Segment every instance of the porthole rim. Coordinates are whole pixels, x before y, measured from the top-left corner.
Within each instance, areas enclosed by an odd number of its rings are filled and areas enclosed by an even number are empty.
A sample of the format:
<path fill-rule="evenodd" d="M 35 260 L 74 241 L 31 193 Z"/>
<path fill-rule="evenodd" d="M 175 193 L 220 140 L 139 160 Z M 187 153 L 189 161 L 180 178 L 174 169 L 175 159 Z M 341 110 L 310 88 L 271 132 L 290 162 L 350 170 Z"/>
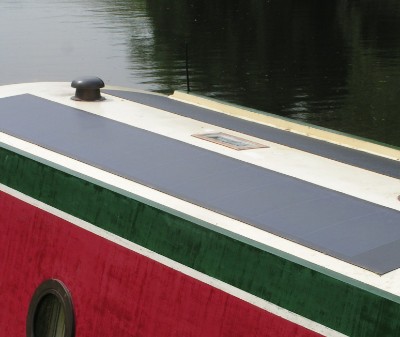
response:
<path fill-rule="evenodd" d="M 72 299 L 71 295 L 68 289 L 63 282 L 57 279 L 47 279 L 40 284 L 36 289 L 31 299 L 28 311 L 26 327 L 26 337 L 41 337 L 39 336 L 35 336 L 34 331 L 35 318 L 39 304 L 45 296 L 51 294 L 57 297 L 64 311 L 65 315 L 65 337 L 75 337 L 75 320 Z"/>

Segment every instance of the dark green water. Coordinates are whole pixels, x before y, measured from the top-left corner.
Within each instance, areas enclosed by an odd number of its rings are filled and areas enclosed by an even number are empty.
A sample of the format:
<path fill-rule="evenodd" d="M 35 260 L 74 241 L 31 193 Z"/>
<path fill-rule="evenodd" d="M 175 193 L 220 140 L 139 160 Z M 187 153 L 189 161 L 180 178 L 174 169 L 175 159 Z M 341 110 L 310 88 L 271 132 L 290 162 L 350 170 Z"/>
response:
<path fill-rule="evenodd" d="M 186 90 L 185 63 L 185 42 L 189 48 L 190 85 L 193 92 L 394 145 L 400 145 L 400 0 L 323 1 L 317 0 L 228 0 L 167 0 L 3 0 L 0 6 L 0 83 L 52 80 L 68 81 L 79 75 L 96 74 L 110 84 L 129 86 L 168 93 L 176 89 Z"/>

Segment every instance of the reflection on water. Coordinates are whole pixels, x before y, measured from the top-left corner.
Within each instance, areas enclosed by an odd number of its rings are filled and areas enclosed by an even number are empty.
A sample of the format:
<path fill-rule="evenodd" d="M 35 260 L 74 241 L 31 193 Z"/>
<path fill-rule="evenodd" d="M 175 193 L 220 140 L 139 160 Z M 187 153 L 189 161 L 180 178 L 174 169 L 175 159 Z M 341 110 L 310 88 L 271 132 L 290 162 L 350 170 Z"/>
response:
<path fill-rule="evenodd" d="M 151 0 L 3 0 L 0 14 L 1 72 L 0 83 L 42 80 L 67 80 L 83 74 L 97 74 L 110 84 L 117 84 L 164 92 L 170 92 L 176 89 L 185 90 L 185 41 L 189 44 L 191 88 L 194 92 L 365 137 L 400 146 L 400 11 L 399 0 L 328 1 L 308 0 L 301 1 L 291 0 L 248 1 L 232 0 L 207 1 L 203 0 L 171 0 L 167 1 Z"/>

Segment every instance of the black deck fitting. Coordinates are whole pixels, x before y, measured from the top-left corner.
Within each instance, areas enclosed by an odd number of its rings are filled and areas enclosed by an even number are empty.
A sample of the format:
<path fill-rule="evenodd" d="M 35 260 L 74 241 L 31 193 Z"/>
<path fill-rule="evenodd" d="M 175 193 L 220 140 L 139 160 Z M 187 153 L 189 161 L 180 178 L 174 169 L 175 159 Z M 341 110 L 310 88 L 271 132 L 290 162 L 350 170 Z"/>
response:
<path fill-rule="evenodd" d="M 104 99 L 100 94 L 100 88 L 104 88 L 104 82 L 100 78 L 92 76 L 94 77 L 84 77 L 73 80 L 70 87 L 76 88 L 75 96 L 71 97 L 73 100 L 84 101 L 99 101 Z"/>

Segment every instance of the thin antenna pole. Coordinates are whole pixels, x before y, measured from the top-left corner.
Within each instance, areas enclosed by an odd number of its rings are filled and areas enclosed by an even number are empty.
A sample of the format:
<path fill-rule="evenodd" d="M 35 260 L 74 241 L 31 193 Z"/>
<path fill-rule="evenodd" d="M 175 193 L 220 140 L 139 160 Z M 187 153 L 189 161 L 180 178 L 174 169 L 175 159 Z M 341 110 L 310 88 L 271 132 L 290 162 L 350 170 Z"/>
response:
<path fill-rule="evenodd" d="M 185 42 L 185 52 L 186 70 L 186 74 L 187 90 L 188 94 L 190 92 L 190 88 L 189 71 L 189 61 L 188 44 L 186 40 Z"/>

